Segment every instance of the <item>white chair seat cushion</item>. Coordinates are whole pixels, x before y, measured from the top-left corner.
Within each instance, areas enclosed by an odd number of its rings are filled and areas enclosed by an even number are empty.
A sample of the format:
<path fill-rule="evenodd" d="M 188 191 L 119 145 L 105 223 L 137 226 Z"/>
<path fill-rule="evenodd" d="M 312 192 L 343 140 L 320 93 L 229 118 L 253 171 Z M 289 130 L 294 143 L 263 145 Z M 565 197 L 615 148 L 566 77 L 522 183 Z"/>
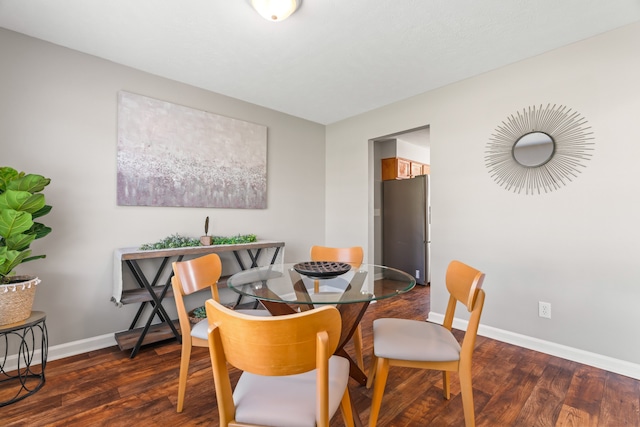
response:
<path fill-rule="evenodd" d="M 203 319 L 192 327 L 191 332 L 191 336 L 193 337 L 202 339 L 206 341 L 208 340 L 208 323 L 207 319 Z M 270 312 L 266 310 L 260 309 L 242 309 L 240 310 L 236 310 L 237 312 L 250 315 L 261 316 L 271 316 Z"/>
<path fill-rule="evenodd" d="M 264 376 L 243 372 L 233 392 L 233 396 L 236 407 L 236 422 L 268 426 L 291 427 L 316 426 L 316 369 L 302 374 L 286 376 Z M 348 383 L 349 375 L 349 363 L 344 357 L 332 356 L 329 360 L 329 413 L 331 417 L 338 409 Z"/>
<path fill-rule="evenodd" d="M 460 354 L 460 345 L 451 332 L 439 324 L 422 321 L 404 319 L 385 318 L 374 320 L 373 325 L 374 347 L 374 354 L 378 357 L 390 359 L 395 359 L 415 361 L 452 361 L 459 360 Z"/>
<path fill-rule="evenodd" d="M 191 332 L 191 336 L 195 338 L 199 338 L 204 340 L 208 340 L 208 321 L 207 319 L 203 319 L 193 326 L 192 327 Z"/>

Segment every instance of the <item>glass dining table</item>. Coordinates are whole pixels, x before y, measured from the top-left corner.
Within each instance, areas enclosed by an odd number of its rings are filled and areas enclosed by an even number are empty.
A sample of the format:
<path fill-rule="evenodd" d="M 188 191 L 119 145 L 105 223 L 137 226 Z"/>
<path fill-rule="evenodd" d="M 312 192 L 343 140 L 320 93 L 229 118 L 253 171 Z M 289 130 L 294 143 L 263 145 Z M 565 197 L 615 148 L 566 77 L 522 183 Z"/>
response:
<path fill-rule="evenodd" d="M 321 262 L 285 263 L 255 268 L 239 272 L 231 276 L 227 281 L 227 287 L 244 296 L 248 296 L 259 300 L 272 315 L 282 315 L 312 309 L 320 305 L 331 304 L 339 309 L 342 319 L 342 328 L 340 340 L 335 353 L 348 359 L 350 363 L 350 376 L 362 385 L 366 385 L 366 375 L 357 365 L 344 349 L 345 345 L 351 338 L 370 303 L 374 301 L 393 297 L 409 291 L 415 286 L 415 278 L 399 270 L 379 265 L 369 264 L 352 265 L 341 263 Z"/>

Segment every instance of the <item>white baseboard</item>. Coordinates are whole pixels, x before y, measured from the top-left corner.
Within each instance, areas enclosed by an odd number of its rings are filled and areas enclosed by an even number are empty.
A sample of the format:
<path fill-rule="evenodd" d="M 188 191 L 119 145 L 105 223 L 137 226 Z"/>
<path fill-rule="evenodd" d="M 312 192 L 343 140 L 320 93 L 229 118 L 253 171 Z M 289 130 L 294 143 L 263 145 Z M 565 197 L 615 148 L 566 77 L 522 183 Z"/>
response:
<path fill-rule="evenodd" d="M 494 339 L 503 342 L 587 365 L 640 380 L 640 365 L 633 363 L 539 339 L 480 324 L 478 332 L 479 335 Z M 76 341 L 55 346 L 49 348 L 47 360 L 52 361 L 116 345 L 114 333 Z M 17 355 L 12 355 L 7 358 L 4 371 L 9 372 L 17 369 Z M 444 317 L 441 313 L 430 312 L 428 319 L 433 322 L 442 324 Z M 454 318 L 453 327 L 462 330 L 466 330 L 467 321 Z M 39 349 L 34 353 L 34 362 L 39 363 L 41 359 Z"/>
<path fill-rule="evenodd" d="M 104 335 L 81 340 L 50 347 L 48 355 L 48 360 L 56 360 L 108 347 L 117 345 L 114 333 Z"/>
<path fill-rule="evenodd" d="M 112 346 L 117 345 L 114 333 L 85 339 L 63 344 L 54 346 L 48 348 L 47 361 L 52 361 Z M 5 372 L 10 372 L 16 370 L 18 366 L 18 354 L 8 356 L 4 368 Z M 32 365 L 37 365 L 41 363 L 41 349 L 37 349 L 34 353 Z"/>
<path fill-rule="evenodd" d="M 591 366 L 635 379 L 640 379 L 640 364 L 638 364 L 598 354 L 527 336 L 480 324 L 477 334 L 503 342 L 569 360 Z M 438 313 L 430 312 L 428 316 L 429 321 L 442 324 L 445 315 Z M 453 324 L 454 329 L 466 330 L 468 322 L 467 321 L 455 318 Z"/>

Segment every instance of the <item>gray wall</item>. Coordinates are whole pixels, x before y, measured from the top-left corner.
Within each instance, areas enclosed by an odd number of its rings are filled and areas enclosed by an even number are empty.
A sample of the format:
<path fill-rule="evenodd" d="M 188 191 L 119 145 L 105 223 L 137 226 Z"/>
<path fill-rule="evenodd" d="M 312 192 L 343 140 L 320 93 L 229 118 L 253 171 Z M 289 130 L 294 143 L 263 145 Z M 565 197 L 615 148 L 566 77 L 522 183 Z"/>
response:
<path fill-rule="evenodd" d="M 374 240 L 374 210 L 372 199 L 373 138 L 429 124 L 431 135 L 432 271 L 432 318 L 437 321 L 444 313 L 447 295 L 443 282 L 446 266 L 453 259 L 459 259 L 485 271 L 487 296 L 481 332 L 503 340 L 585 362 L 640 378 L 640 340 L 635 339 L 640 318 L 639 251 L 640 247 L 640 193 L 634 174 L 640 154 L 640 86 L 639 25 L 638 23 L 463 81 L 327 126 L 327 172 L 341 170 L 341 174 L 327 173 L 327 241 L 332 244 L 358 243 L 372 247 Z M 510 193 L 493 182 L 484 163 L 485 147 L 495 129 L 510 115 L 530 106 L 550 104 L 566 105 L 586 118 L 592 127 L 596 144 L 593 158 L 574 181 L 554 192 L 535 196 Z M 552 319 L 538 318 L 538 301 L 552 303 Z M 467 319 L 466 313 L 459 312 L 460 319 Z"/>
<path fill-rule="evenodd" d="M 259 239 L 286 241 L 285 259 L 294 260 L 307 259 L 310 246 L 324 241 L 325 126 L 138 71 L 5 30 L 0 29 L 0 94 L 0 123 L 1 165 L 43 175 L 53 179 L 45 194 L 53 209 L 44 222 L 53 228 L 53 233 L 33 244 L 35 253 L 44 253 L 48 258 L 21 265 L 21 271 L 35 273 L 43 280 L 37 291 L 34 309 L 46 311 L 51 347 L 78 344 L 79 349 L 86 348 L 95 337 L 112 337 L 113 332 L 127 328 L 137 307 L 116 308 L 111 301 L 113 249 L 153 242 L 174 233 L 197 237 L 203 234 L 204 217 L 211 216 L 210 233 L 217 235 L 255 233 Z M 268 208 L 263 210 L 184 208 L 128 207 L 116 206 L 116 164 L 117 94 L 121 90 L 127 91 L 218 114 L 268 126 Z"/>

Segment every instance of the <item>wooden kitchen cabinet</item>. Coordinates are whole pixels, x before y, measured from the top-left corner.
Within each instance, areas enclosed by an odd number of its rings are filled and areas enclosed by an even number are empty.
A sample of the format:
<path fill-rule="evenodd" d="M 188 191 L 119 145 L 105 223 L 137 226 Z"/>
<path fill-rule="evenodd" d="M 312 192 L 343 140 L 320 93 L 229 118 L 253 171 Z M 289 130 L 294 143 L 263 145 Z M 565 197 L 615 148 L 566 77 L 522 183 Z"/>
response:
<path fill-rule="evenodd" d="M 393 158 L 386 158 L 381 160 L 381 170 L 382 180 L 410 179 L 416 176 L 428 174 L 430 170 L 429 165 L 394 156 Z"/>
<path fill-rule="evenodd" d="M 413 177 L 418 176 L 423 174 L 423 164 L 421 163 L 411 161 L 411 177 Z"/>
<path fill-rule="evenodd" d="M 411 178 L 411 160 L 396 157 L 390 158 L 382 159 L 381 170 L 382 180 L 386 180 L 405 179 Z"/>

